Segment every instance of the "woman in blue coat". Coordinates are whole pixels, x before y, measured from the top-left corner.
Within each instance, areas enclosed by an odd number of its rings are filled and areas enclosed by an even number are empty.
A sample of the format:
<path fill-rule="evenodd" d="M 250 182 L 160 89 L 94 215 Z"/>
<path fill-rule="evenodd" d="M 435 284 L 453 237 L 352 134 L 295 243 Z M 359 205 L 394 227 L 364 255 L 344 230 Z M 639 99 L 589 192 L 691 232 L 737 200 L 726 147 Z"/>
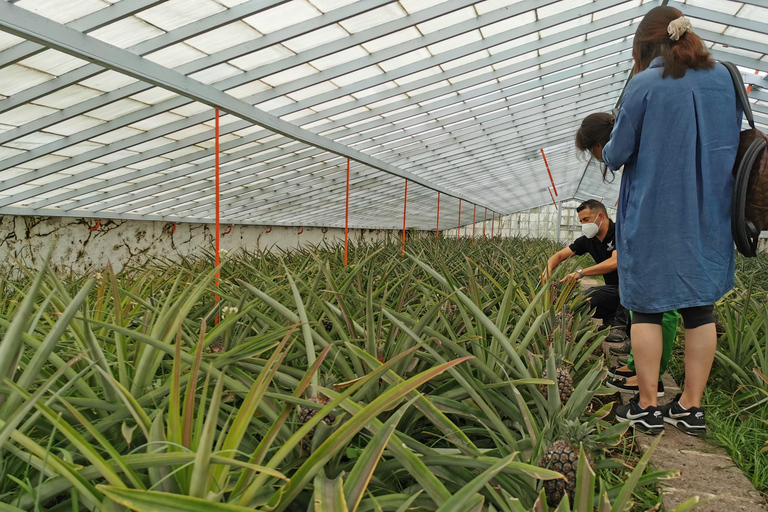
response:
<path fill-rule="evenodd" d="M 640 393 L 617 411 L 617 419 L 630 422 L 639 430 L 653 434 L 662 432 L 665 421 L 694 436 L 706 431 L 701 401 L 716 350 L 714 303 L 733 286 L 735 256 L 730 224 L 730 207 L 733 182 L 732 170 L 738 145 L 742 114 L 727 68 L 714 61 L 699 37 L 692 32 L 690 21 L 678 10 L 667 6 L 652 9 L 639 24 L 632 47 L 636 73 L 627 86 L 609 140 L 604 146 L 589 140 L 588 119 L 577 134 L 577 147 L 593 152 L 612 172 L 623 168 L 616 224 L 617 257 L 622 303 L 634 313 L 631 336 Z M 662 348 L 662 313 L 677 309 L 683 318 L 685 329 L 685 390 L 666 407 L 657 407 L 657 385 Z"/>

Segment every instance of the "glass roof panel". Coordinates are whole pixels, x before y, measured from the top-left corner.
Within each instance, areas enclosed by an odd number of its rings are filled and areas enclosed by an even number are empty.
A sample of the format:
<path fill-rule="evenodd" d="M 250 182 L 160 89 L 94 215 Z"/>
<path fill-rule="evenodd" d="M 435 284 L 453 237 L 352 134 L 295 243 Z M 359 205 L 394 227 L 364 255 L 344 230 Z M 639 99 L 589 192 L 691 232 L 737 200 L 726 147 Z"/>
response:
<path fill-rule="evenodd" d="M 237 45 L 243 43 L 254 40 L 262 35 L 244 22 L 235 22 L 205 33 L 185 41 L 185 43 L 207 54 L 212 54 Z"/>
<path fill-rule="evenodd" d="M 379 66 L 386 72 L 430 58 L 431 56 L 430 52 L 426 49 L 420 49 L 380 63 Z"/>
<path fill-rule="evenodd" d="M 185 119 L 181 116 L 169 113 L 162 113 L 132 124 L 129 126 L 135 129 L 145 131 L 177 121 Z"/>
<path fill-rule="evenodd" d="M 739 2 L 724 0 L 684 0 L 684 4 L 708 9 L 733 15 L 737 13 L 743 5 Z"/>
<path fill-rule="evenodd" d="M 211 67 L 190 75 L 189 76 L 194 79 L 205 84 L 212 84 L 243 73 L 244 72 L 240 69 L 225 63 L 212 67 Z"/>
<path fill-rule="evenodd" d="M 130 99 L 124 99 L 94 110 L 89 112 L 87 116 L 106 121 L 112 120 L 127 114 L 146 108 L 146 104 Z"/>
<path fill-rule="evenodd" d="M 276 87 L 280 85 L 294 81 L 304 77 L 309 76 L 318 72 L 316 68 L 308 64 L 303 64 L 305 65 L 298 66 L 284 70 L 284 71 L 271 75 L 262 79 L 263 82 L 272 87 Z"/>
<path fill-rule="evenodd" d="M 337 89 L 338 88 L 329 82 L 322 82 L 322 83 L 288 94 L 290 98 L 296 101 L 301 101 L 308 98 Z"/>
<path fill-rule="evenodd" d="M 483 37 L 479 30 L 475 30 L 454 37 L 449 39 L 429 46 L 427 49 L 434 55 L 457 49 L 476 42 L 481 41 Z"/>
<path fill-rule="evenodd" d="M 17 149 L 22 149 L 28 151 L 49 143 L 54 142 L 61 139 L 63 137 L 42 132 L 37 132 L 11 141 L 5 144 L 5 146 Z"/>
<path fill-rule="evenodd" d="M 537 15 L 540 20 L 566 11 L 574 8 L 592 3 L 593 0 L 562 0 L 551 4 L 537 9 Z"/>
<path fill-rule="evenodd" d="M 58 76 L 88 64 L 88 62 L 55 50 L 49 49 L 25 59 L 18 61 L 20 65 L 40 71 L 53 75 Z"/>
<path fill-rule="evenodd" d="M 80 82 L 80 85 L 104 92 L 109 92 L 130 84 L 136 82 L 137 80 L 129 76 L 114 71 L 108 70 L 95 76 Z"/>
<path fill-rule="evenodd" d="M 169 68 L 174 68 L 201 58 L 205 58 L 206 54 L 184 43 L 179 43 L 149 54 L 145 58 L 148 60 Z"/>
<path fill-rule="evenodd" d="M 355 0 L 310 0 L 310 3 L 318 9 L 323 12 L 327 12 L 344 6 L 349 5 L 355 2 Z"/>
<path fill-rule="evenodd" d="M 535 11 L 529 11 L 513 17 L 485 26 L 480 29 L 483 36 L 485 37 L 489 37 L 535 22 L 537 18 L 536 17 Z"/>
<path fill-rule="evenodd" d="M 374 53 L 393 46 L 421 37 L 421 33 L 414 27 L 410 27 L 364 43 L 361 45 L 369 52 Z"/>
<path fill-rule="evenodd" d="M 109 4 L 100 0 L 68 0 L 66 4 L 66 8 L 62 8 L 62 3 L 58 0 L 20 0 L 14 3 L 19 7 L 24 8 L 53 20 L 59 23 L 65 24 L 82 17 L 105 8 L 109 6 Z"/>
<path fill-rule="evenodd" d="M 17 127 L 50 114 L 57 112 L 57 110 L 31 104 L 26 104 L 9 111 L 2 114 L 2 122 L 7 125 L 11 125 Z"/>
<path fill-rule="evenodd" d="M 51 80 L 53 77 L 48 74 L 15 64 L 4 67 L 0 73 L 0 94 L 6 96 L 10 96 L 34 86 Z"/>
<path fill-rule="evenodd" d="M 276 45 L 231 60 L 229 63 L 246 71 L 270 64 L 294 55 L 294 53 L 282 45 Z"/>
<path fill-rule="evenodd" d="M 131 96 L 131 99 L 147 104 L 152 105 L 177 97 L 177 94 L 159 87 L 153 87 L 153 88 L 135 95 Z"/>
<path fill-rule="evenodd" d="M 26 40 L 17 36 L 0 31 L 0 51 L 3 51 L 20 43 Z"/>
<path fill-rule="evenodd" d="M 337 24 L 335 24 L 318 29 L 309 33 L 289 40 L 282 43 L 287 48 L 296 53 L 312 49 L 331 42 L 347 37 L 349 34 Z"/>
<path fill-rule="evenodd" d="M 100 91 L 78 85 L 73 85 L 42 97 L 35 100 L 35 103 L 55 109 L 62 109 L 87 100 L 100 95 Z"/>
<path fill-rule="evenodd" d="M 158 5 L 136 14 L 136 17 L 141 19 L 154 26 L 159 28 L 164 31 L 169 31 L 213 15 L 224 10 L 224 6 L 212 0 L 194 0 L 194 2 L 189 2 L 186 0 L 168 0 Z"/>
<path fill-rule="evenodd" d="M 315 60 L 310 63 L 313 67 L 321 71 L 327 69 L 358 59 L 368 58 L 369 54 L 365 49 L 360 46 L 353 46 L 353 47 L 340 51 L 319 59 Z"/>
<path fill-rule="evenodd" d="M 277 6 L 253 16 L 244 19 L 244 21 L 263 34 L 268 34 L 295 24 L 315 18 L 321 15 L 321 12 L 310 3 L 304 0 L 294 0 Z"/>
<path fill-rule="evenodd" d="M 87 129 L 104 123 L 104 121 L 92 117 L 84 116 L 78 116 L 46 128 L 46 131 L 63 136 L 70 136 Z"/>
<path fill-rule="evenodd" d="M 162 30 L 153 25 L 135 17 L 129 17 L 89 33 L 89 35 L 111 45 L 123 48 L 127 48 L 144 41 L 165 33 Z"/>
<path fill-rule="evenodd" d="M 398 3 L 391 3 L 369 12 L 363 13 L 349 19 L 344 20 L 339 23 L 344 29 L 353 34 L 358 33 L 388 22 L 402 18 L 407 14 Z"/>
<path fill-rule="evenodd" d="M 471 6 L 439 17 L 416 26 L 425 35 L 438 31 L 465 21 L 473 19 L 477 16 L 476 11 Z"/>

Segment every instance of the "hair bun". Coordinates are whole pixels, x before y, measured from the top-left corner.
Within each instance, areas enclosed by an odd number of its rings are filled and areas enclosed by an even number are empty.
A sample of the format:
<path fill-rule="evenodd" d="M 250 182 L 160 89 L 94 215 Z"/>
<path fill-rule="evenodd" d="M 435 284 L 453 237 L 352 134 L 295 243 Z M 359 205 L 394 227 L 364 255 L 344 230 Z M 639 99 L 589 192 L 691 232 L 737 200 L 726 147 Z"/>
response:
<path fill-rule="evenodd" d="M 692 30 L 692 25 L 689 19 L 684 16 L 680 16 L 669 23 L 667 29 L 670 39 L 675 41 L 679 40 L 682 35 Z"/>

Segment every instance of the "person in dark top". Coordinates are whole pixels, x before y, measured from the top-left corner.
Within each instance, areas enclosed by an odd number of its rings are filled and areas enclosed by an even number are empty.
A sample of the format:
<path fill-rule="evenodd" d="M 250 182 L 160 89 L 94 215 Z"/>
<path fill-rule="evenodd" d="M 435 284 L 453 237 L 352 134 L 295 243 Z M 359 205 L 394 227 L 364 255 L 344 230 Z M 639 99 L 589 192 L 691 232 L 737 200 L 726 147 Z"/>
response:
<path fill-rule="evenodd" d="M 603 320 L 604 325 L 610 325 L 612 329 L 607 341 L 618 342 L 625 340 L 629 318 L 627 310 L 621 306 L 615 246 L 615 224 L 608 216 L 605 206 L 601 202 L 594 200 L 586 200 L 576 208 L 582 227 L 583 235 L 575 240 L 570 246 L 559 251 L 549 258 L 547 266 L 548 277 L 564 261 L 574 255 L 590 254 L 596 263 L 594 266 L 579 269 L 567 275 L 562 281 L 570 281 L 579 280 L 586 276 L 604 276 L 605 285 L 589 288 L 586 292 L 595 317 Z"/>

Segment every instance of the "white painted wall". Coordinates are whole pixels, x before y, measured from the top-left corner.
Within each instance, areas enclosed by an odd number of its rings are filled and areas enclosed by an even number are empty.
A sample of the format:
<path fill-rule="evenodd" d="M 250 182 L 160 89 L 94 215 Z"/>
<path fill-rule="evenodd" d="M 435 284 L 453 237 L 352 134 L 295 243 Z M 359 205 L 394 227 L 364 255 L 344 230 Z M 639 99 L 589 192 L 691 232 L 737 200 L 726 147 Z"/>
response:
<path fill-rule="evenodd" d="M 173 225 L 165 222 L 104 220 L 96 231 L 90 231 L 97 223 L 91 219 L 41 217 L 2 216 L 0 220 L 0 265 L 7 270 L 15 265 L 15 259 L 32 268 L 39 268 L 46 255 L 52 250 L 51 266 L 59 274 L 79 275 L 103 269 L 109 260 L 116 272 L 128 265 L 139 265 L 154 257 L 174 259 L 183 256 L 214 252 L 215 228 L 213 224 L 178 224 L 172 234 Z M 324 234 L 321 228 L 304 228 L 303 233 L 299 227 L 274 227 L 268 234 L 269 226 L 234 225 L 230 233 L 221 236 L 220 248 L 229 252 L 244 249 L 252 252 L 288 250 L 311 245 L 344 244 L 344 229 L 331 228 Z M 349 238 L 351 243 L 369 242 L 390 237 L 400 239 L 397 231 L 350 229 Z M 229 225 L 221 225 L 221 233 L 229 231 Z"/>

